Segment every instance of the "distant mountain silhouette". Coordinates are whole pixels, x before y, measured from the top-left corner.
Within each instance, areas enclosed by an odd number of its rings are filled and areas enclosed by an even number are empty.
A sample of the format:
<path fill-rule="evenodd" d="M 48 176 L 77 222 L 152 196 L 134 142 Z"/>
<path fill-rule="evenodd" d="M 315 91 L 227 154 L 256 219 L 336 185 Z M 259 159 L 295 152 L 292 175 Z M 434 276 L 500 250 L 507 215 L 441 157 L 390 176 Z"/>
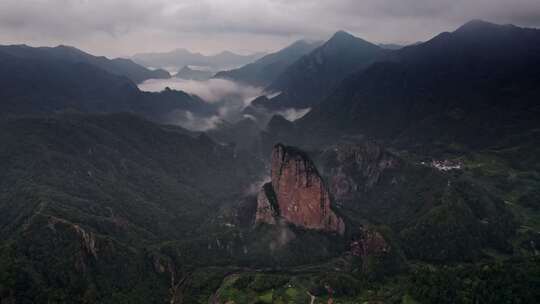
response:
<path fill-rule="evenodd" d="M 281 108 L 305 108 L 317 104 L 326 96 L 346 77 L 356 71 L 361 70 L 385 55 L 386 51 L 371 43 L 340 30 L 329 40 L 324 44 L 310 53 L 304 56 L 292 65 L 273 82 L 266 90 L 283 93 L 274 99 L 267 106 Z"/>
<path fill-rule="evenodd" d="M 309 42 L 302 40 L 300 40 L 277 52 L 267 55 L 253 63 L 251 63 L 240 68 L 228 71 L 224 71 L 217 73 L 215 77 L 233 80 L 256 86 L 260 86 L 264 87 L 269 85 L 292 64 L 297 61 L 300 57 L 309 53 L 322 44 L 321 42 Z"/>
<path fill-rule="evenodd" d="M 196 112 L 205 112 L 212 111 L 210 106 L 198 98 L 179 91 L 167 90 L 161 93 L 153 93 L 141 92 L 133 82 L 125 76 L 120 76 L 108 71 L 109 66 L 102 68 L 97 65 L 79 60 L 80 56 L 91 59 L 96 58 L 89 55 L 79 54 L 73 49 L 60 48 L 56 49 L 44 48 L 33 48 L 25 46 L 0 47 L 0 80 L 3 88 L 0 92 L 0 116 L 24 114 L 42 114 L 68 110 L 96 113 L 103 112 L 134 112 L 151 119 L 159 121 L 173 111 L 181 109 Z M 65 52 L 67 56 L 62 56 L 60 51 Z M 100 63 L 106 60 L 97 58 Z"/>
<path fill-rule="evenodd" d="M 396 50 L 400 49 L 404 47 L 406 46 L 404 45 L 389 43 L 381 43 L 377 45 L 383 49 Z"/>
<path fill-rule="evenodd" d="M 241 94 L 210 104 L 184 92 L 168 89 L 154 93 L 140 91 L 133 80 L 111 68 L 110 61 L 83 60 L 73 49 L 10 47 L 0 50 L 0 303 L 19 303 L 324 303 L 537 303 L 539 298 L 540 190 L 540 31 L 473 20 L 451 33 L 443 33 L 425 43 L 388 51 L 340 31 L 330 41 L 293 63 L 269 86 L 284 93 L 278 98 L 258 97 L 247 108 Z M 164 124 L 199 118 L 214 128 L 202 133 Z M 227 115 L 225 104 L 243 109 L 243 115 Z M 312 111 L 308 113 L 286 107 L 309 107 Z M 221 119 L 236 116 L 236 123 Z M 187 67 L 181 73 L 197 72 Z"/>
<path fill-rule="evenodd" d="M 52 60 L 60 61 L 68 63 L 84 63 L 89 64 L 104 70 L 112 74 L 120 76 L 124 76 L 136 83 L 140 83 L 148 79 L 166 78 L 170 78 L 169 73 L 163 70 L 150 70 L 139 65 L 128 59 L 119 58 L 115 59 L 111 59 L 101 56 L 100 57 L 91 55 L 73 47 L 63 45 L 55 47 L 40 47 L 36 48 L 23 45 L 11 45 L 7 46 L 0 46 L 0 53 L 8 54 L 21 59 Z"/>
<path fill-rule="evenodd" d="M 336 134 L 362 134 L 370 137 L 411 144 L 432 143 L 458 143 L 476 146 L 491 144 L 513 135 L 526 132 L 540 126 L 540 40 L 540 30 L 521 28 L 511 25 L 499 25 L 473 20 L 451 33 L 443 33 L 423 44 L 407 47 L 394 53 L 395 61 L 378 63 L 350 77 L 339 86 L 334 93 L 297 123 L 307 131 L 332 137 Z"/>
<path fill-rule="evenodd" d="M 201 81 L 211 79 L 214 73 L 208 71 L 191 69 L 189 66 L 185 66 L 177 72 L 174 76 L 174 77 L 187 80 L 196 80 Z"/>
<path fill-rule="evenodd" d="M 181 67 L 189 65 L 194 66 L 200 66 L 209 67 L 215 70 L 221 70 L 245 65 L 254 61 L 265 55 L 261 53 L 257 53 L 249 55 L 240 55 L 227 51 L 214 55 L 207 56 L 199 53 L 194 53 L 184 49 L 177 49 L 172 51 L 163 53 L 145 53 L 137 54 L 132 57 L 133 61 L 144 66 L 156 68 Z"/>

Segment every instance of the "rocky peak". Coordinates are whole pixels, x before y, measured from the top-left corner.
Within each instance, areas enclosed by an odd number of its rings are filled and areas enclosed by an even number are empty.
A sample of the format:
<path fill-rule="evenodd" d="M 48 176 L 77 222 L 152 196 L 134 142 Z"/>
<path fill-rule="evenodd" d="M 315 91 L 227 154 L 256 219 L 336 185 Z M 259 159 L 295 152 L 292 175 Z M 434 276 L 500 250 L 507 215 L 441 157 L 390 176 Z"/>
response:
<path fill-rule="evenodd" d="M 348 48 L 352 47 L 357 48 L 363 48 L 375 50 L 380 50 L 380 47 L 369 42 L 344 31 L 337 31 L 321 48 L 327 51 L 337 51 L 344 48 Z"/>
<path fill-rule="evenodd" d="M 315 165 L 305 153 L 295 148 L 277 144 L 273 150 L 271 160 L 271 183 L 266 184 L 259 194 L 256 221 L 275 225 L 277 217 L 283 218 L 287 222 L 303 228 L 335 232 L 343 234 L 345 229 L 344 222 L 332 211 L 329 192 Z"/>
<path fill-rule="evenodd" d="M 334 34 L 329 40 L 331 41 L 335 39 L 339 40 L 348 39 L 353 39 L 358 38 L 343 30 L 340 30 L 335 33 Z"/>
<path fill-rule="evenodd" d="M 276 219 L 279 215 L 279 207 L 277 204 L 277 200 L 271 183 L 266 183 L 263 187 L 259 193 L 257 199 L 257 205 L 256 222 L 262 222 L 273 225 L 277 223 Z"/>

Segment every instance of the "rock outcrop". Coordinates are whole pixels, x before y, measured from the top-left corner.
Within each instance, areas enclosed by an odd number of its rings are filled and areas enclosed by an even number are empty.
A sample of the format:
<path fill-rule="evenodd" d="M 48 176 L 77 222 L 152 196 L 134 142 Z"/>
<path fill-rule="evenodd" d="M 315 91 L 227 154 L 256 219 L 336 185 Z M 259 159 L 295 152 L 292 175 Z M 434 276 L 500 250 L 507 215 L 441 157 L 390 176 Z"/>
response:
<path fill-rule="evenodd" d="M 361 227 L 359 236 L 350 244 L 351 250 L 352 255 L 355 256 L 364 258 L 370 256 L 376 256 L 383 255 L 389 253 L 391 248 L 390 246 L 382 235 L 382 234 L 375 230 L 362 228 Z"/>
<path fill-rule="evenodd" d="M 305 153 L 295 148 L 278 144 L 273 148 L 271 163 L 271 183 L 266 184 L 259 194 L 256 218 L 258 223 L 275 224 L 278 216 L 287 222 L 303 228 L 333 232 L 343 234 L 345 229 L 344 221 L 335 214 L 331 207 L 330 196 L 327 188 L 314 164 Z"/>
<path fill-rule="evenodd" d="M 376 230 L 376 228 L 367 226 L 361 226 L 359 230 L 355 235 L 352 242 L 350 244 L 350 254 L 354 257 L 358 258 L 357 263 L 363 273 L 369 278 L 375 278 L 384 276 L 386 274 L 394 274 L 399 270 L 403 262 L 397 250 L 395 250 L 388 239 L 381 232 Z"/>
<path fill-rule="evenodd" d="M 277 204 L 277 200 L 271 183 L 268 183 L 263 186 L 262 190 L 258 193 L 257 202 L 256 222 L 262 222 L 273 225 L 276 224 L 276 218 L 279 214 L 279 207 Z"/>
<path fill-rule="evenodd" d="M 72 229 L 78 235 L 80 239 L 81 249 L 85 255 L 92 256 L 96 261 L 98 258 L 98 251 L 97 240 L 95 234 L 91 232 L 88 232 L 84 229 L 78 224 L 75 224 L 63 219 L 51 216 L 48 221 L 48 227 L 56 232 L 55 228 L 57 224 L 62 224 L 67 226 Z"/>
<path fill-rule="evenodd" d="M 329 176 L 329 188 L 336 201 L 340 201 L 354 199 L 355 196 L 367 191 L 377 184 L 385 171 L 398 168 L 400 160 L 379 145 L 371 142 L 365 142 L 361 144 L 342 144 L 337 146 L 330 151 L 327 151 L 325 158 L 335 165 L 326 172 Z"/>

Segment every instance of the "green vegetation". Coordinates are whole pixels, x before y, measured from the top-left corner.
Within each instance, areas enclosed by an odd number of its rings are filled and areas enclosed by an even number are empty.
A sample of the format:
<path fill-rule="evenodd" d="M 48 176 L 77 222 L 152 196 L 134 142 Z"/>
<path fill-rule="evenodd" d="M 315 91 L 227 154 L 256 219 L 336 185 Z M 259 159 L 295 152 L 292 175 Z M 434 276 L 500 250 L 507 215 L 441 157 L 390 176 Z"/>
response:
<path fill-rule="evenodd" d="M 393 53 L 339 31 L 330 41 L 295 62 L 268 72 L 259 81 L 273 83 L 269 88 L 283 93 L 272 99 L 258 98 L 244 113 L 270 121 L 262 133 L 259 123 L 247 118 L 202 135 L 172 126 L 161 126 L 127 114 L 95 115 L 76 113 L 108 113 L 125 111 L 160 121 L 173 119 L 176 112 L 211 117 L 234 99 L 208 104 L 193 96 L 168 89 L 160 93 L 141 92 L 127 77 L 138 82 L 151 77 L 168 77 L 167 73 L 147 71 L 126 61 L 120 62 L 90 56 L 69 48 L 0 47 L 0 300 L 0 304 L 61 303 L 209 303 L 218 304 L 293 303 L 424 303 L 540 303 L 540 183 L 539 54 L 540 31 L 473 21 L 453 33 L 442 34 L 429 42 Z M 341 235 L 307 230 L 280 222 L 276 225 L 255 225 L 256 194 L 267 171 L 267 148 L 278 142 L 292 144 L 302 159 L 313 158 L 328 187 L 333 210 L 345 221 L 346 231 Z M 265 112 L 274 107 L 311 108 L 309 114 L 295 122 Z M 271 204 L 276 201 L 266 185 Z"/>
<path fill-rule="evenodd" d="M 0 134 L 0 160 L 3 169 L 0 173 L 0 211 L 3 215 L 0 224 L 2 256 L 0 267 L 3 271 L 0 277 L 1 293 L 28 302 L 62 302 L 66 299 L 91 302 L 136 303 L 160 303 L 171 296 L 169 289 L 171 278 L 189 270 L 189 260 L 176 261 L 177 256 L 158 258 L 163 255 L 159 251 L 169 240 L 190 239 L 202 229 L 214 229 L 204 225 L 207 218 L 217 215 L 216 204 L 234 200 L 244 184 L 246 188 L 258 170 L 256 160 L 246 162 L 234 157 L 234 152 L 225 147 L 218 146 L 203 137 L 193 137 L 169 130 L 130 115 L 118 114 L 102 116 L 68 115 L 45 118 L 22 118 L 3 122 Z"/>
<path fill-rule="evenodd" d="M 536 303 L 540 297 L 540 260 L 536 258 L 527 259 L 511 260 L 500 263 L 494 263 L 471 265 L 460 265 L 453 267 L 434 268 L 430 267 L 422 267 L 414 272 L 411 278 L 409 290 L 412 297 L 422 303 Z"/>
<path fill-rule="evenodd" d="M 256 198 L 244 192 L 263 169 L 262 163 L 249 153 L 237 154 L 230 147 L 217 145 L 205 136 L 196 136 L 171 127 L 162 127 L 128 115 L 63 115 L 46 118 L 22 118 L 3 121 L 0 141 L 10 144 L 0 147 L 3 170 L 0 174 L 0 211 L 3 215 L 0 230 L 0 298 L 19 303 L 161 303 L 174 299 L 179 303 L 207 303 L 210 298 L 226 303 L 310 303 L 313 295 L 315 303 L 362 303 L 372 301 L 391 303 L 438 303 L 438 297 L 447 297 L 455 302 L 484 301 L 475 296 L 478 292 L 491 301 L 508 300 L 511 295 L 524 302 L 538 296 L 511 284 L 524 279 L 530 291 L 536 286 L 538 260 L 529 258 L 538 252 L 536 193 L 537 178 L 534 172 L 510 160 L 509 152 L 492 158 L 481 153 L 462 158 L 466 168 L 461 172 L 445 173 L 416 164 L 413 160 L 397 159 L 397 167 L 381 173 L 372 187 L 361 187 L 347 200 L 342 201 L 336 211 L 346 219 L 348 230 L 343 237 L 287 226 L 252 225 Z M 352 255 L 349 245 L 361 233 L 360 226 L 379 232 L 390 250 L 384 253 L 362 252 Z M 363 167 L 341 167 L 358 184 L 367 185 L 371 177 L 364 175 Z M 336 155 L 322 154 L 321 171 L 328 172 L 341 164 Z M 445 294 L 457 287 L 464 293 Z M 489 294 L 479 292 L 490 285 Z M 505 294 L 504 285 L 513 291 Z"/>
<path fill-rule="evenodd" d="M 463 264 L 452 266 L 437 266 L 425 264 L 417 264 L 410 273 L 379 282 L 366 282 L 338 273 L 312 274 L 303 274 L 291 275 L 289 282 L 279 286 L 268 283 L 273 288 L 266 290 L 256 291 L 248 287 L 237 285 L 239 280 L 253 280 L 255 275 L 248 273 L 235 275 L 230 277 L 228 283 L 224 283 L 219 292 L 223 304 L 230 300 L 236 303 L 309 303 L 312 294 L 315 298 L 315 303 L 326 303 L 331 298 L 336 303 L 358 303 L 375 302 L 413 304 L 422 303 L 426 304 L 433 303 L 536 303 L 540 295 L 540 262 L 538 258 L 508 260 L 504 262 L 495 262 L 472 264 Z M 275 275 L 258 273 L 259 279 L 275 283 Z"/>

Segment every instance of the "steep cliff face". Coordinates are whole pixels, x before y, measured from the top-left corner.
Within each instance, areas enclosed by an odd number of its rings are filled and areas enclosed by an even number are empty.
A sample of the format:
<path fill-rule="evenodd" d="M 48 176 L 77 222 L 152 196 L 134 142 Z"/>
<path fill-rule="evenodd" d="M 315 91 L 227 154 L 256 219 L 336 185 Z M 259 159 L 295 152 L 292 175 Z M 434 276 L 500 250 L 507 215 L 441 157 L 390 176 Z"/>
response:
<path fill-rule="evenodd" d="M 369 142 L 365 142 L 361 144 L 343 144 L 334 148 L 327 156 L 335 165 L 327 172 L 329 176 L 329 188 L 336 201 L 348 200 L 354 198 L 355 196 L 367 191 L 377 184 L 386 170 L 396 169 L 399 165 L 399 159 L 385 150 L 379 145 Z"/>
<path fill-rule="evenodd" d="M 257 222 L 262 222 L 274 224 L 277 217 L 281 217 L 288 222 L 300 227 L 331 232 L 344 233 L 345 227 L 343 220 L 332 211 L 328 189 L 313 163 L 307 155 L 301 151 L 294 148 L 278 144 L 273 148 L 271 163 L 271 173 L 272 181 L 264 186 L 258 196 Z"/>
<path fill-rule="evenodd" d="M 259 223 L 276 224 L 276 217 L 279 216 L 279 211 L 274 191 L 271 183 L 268 183 L 263 186 L 257 197 L 257 203 L 256 222 Z"/>

